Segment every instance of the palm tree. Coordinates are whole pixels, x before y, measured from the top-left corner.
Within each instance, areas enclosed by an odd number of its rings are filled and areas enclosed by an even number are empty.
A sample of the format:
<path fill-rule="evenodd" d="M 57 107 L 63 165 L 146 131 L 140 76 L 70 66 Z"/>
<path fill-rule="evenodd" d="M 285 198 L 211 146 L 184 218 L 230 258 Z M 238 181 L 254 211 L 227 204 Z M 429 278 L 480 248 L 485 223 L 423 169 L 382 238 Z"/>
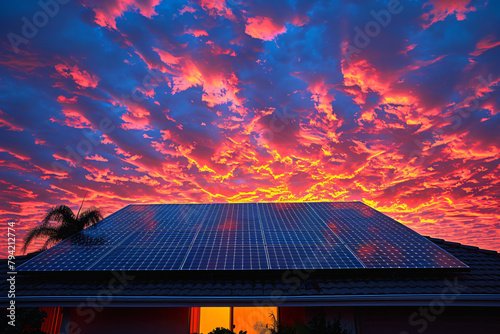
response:
<path fill-rule="evenodd" d="M 49 247 L 71 236 L 89 226 L 93 225 L 101 220 L 104 217 L 99 209 L 92 207 L 84 211 L 80 214 L 81 209 L 83 205 L 83 200 L 82 204 L 76 216 L 73 212 L 72 209 L 65 205 L 61 205 L 51 208 L 43 220 L 40 226 L 32 228 L 24 238 L 24 245 L 22 249 L 23 254 L 25 253 L 28 247 L 34 239 L 41 237 L 48 237 L 41 250 L 45 250 Z M 52 221 L 56 221 L 60 224 L 57 226 L 53 226 L 49 223 Z"/>

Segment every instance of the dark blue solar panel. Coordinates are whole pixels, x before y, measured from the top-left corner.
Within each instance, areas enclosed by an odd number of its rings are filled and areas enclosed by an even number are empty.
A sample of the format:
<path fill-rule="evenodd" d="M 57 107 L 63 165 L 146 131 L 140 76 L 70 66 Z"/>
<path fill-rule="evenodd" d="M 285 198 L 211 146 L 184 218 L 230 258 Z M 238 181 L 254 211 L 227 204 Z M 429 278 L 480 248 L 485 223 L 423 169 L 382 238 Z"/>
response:
<path fill-rule="evenodd" d="M 343 245 L 285 245 L 275 246 L 267 245 L 270 262 L 270 269 L 344 269 L 363 268 L 363 266 L 357 258 Z"/>
<path fill-rule="evenodd" d="M 87 268 L 87 270 L 174 270 L 178 270 L 189 251 L 189 247 L 185 246 L 153 247 L 123 247 L 119 246 L 112 250 L 98 262 Z"/>
<path fill-rule="evenodd" d="M 263 203 L 258 206 L 258 210 L 262 223 L 263 230 L 325 230 L 327 227 L 315 214 L 313 210 L 309 207 L 308 203 Z"/>
<path fill-rule="evenodd" d="M 333 269 L 370 268 L 463 268 L 465 265 L 414 231 L 360 202 L 316 202 L 312 203 L 274 203 L 131 205 L 105 218 L 102 222 L 79 233 L 55 246 L 22 265 L 19 269 L 27 271 L 118 270 L 242 270 L 265 269 Z"/>
<path fill-rule="evenodd" d="M 384 230 L 371 228 L 367 230 L 363 229 L 332 229 L 341 241 L 341 243 L 348 244 L 362 244 L 385 243 L 429 243 L 431 242 L 409 229 L 386 229 Z"/>
<path fill-rule="evenodd" d="M 226 231 L 232 230 L 233 231 L 260 231 L 261 229 L 260 222 L 258 218 L 257 207 L 257 203 L 243 203 L 241 204 L 213 204 L 213 209 L 209 210 L 201 227 L 201 230 Z"/>
<path fill-rule="evenodd" d="M 464 267 L 463 263 L 450 255 L 432 243 L 418 244 L 410 244 L 376 244 L 354 245 L 349 246 L 353 252 L 366 268 L 449 268 Z"/>
<path fill-rule="evenodd" d="M 197 232 L 191 231 L 180 231 L 176 230 L 172 231 L 160 230 L 162 231 L 137 231 L 131 234 L 130 237 L 125 240 L 121 243 L 121 246 L 147 247 L 166 246 L 184 246 L 189 245 L 193 242 Z"/>
<path fill-rule="evenodd" d="M 321 231 L 313 230 L 310 231 L 306 230 L 302 231 L 290 230 L 286 230 L 284 231 L 264 231 L 265 240 L 267 245 L 324 245 L 341 244 L 340 239 L 336 236 L 334 232 L 330 230 L 325 230 Z"/>
<path fill-rule="evenodd" d="M 266 250 L 264 246 L 242 246 L 238 245 L 228 246 L 194 246 L 190 251 L 182 268 L 184 270 L 256 270 L 269 269 L 266 257 Z"/>
<path fill-rule="evenodd" d="M 201 245 L 264 245 L 264 242 L 261 231 L 222 231 L 204 230 L 200 230 L 196 238 L 196 244 Z"/>
<path fill-rule="evenodd" d="M 63 246 L 67 247 L 74 246 L 114 246 L 130 234 L 130 231 L 115 231 L 103 230 L 87 229 L 58 244 L 57 246 Z"/>
<path fill-rule="evenodd" d="M 206 211 L 203 210 L 209 205 L 201 205 L 187 204 L 183 205 L 177 204 L 161 205 L 130 205 L 108 217 L 97 225 L 88 229 L 109 230 L 149 230 L 153 231 L 160 230 L 196 230 L 201 226 Z"/>
<path fill-rule="evenodd" d="M 85 270 L 113 249 L 113 247 L 91 246 L 61 246 L 57 245 L 42 253 L 37 256 L 35 261 L 29 261 L 18 268 L 19 270 L 30 271 L 76 271 Z"/>

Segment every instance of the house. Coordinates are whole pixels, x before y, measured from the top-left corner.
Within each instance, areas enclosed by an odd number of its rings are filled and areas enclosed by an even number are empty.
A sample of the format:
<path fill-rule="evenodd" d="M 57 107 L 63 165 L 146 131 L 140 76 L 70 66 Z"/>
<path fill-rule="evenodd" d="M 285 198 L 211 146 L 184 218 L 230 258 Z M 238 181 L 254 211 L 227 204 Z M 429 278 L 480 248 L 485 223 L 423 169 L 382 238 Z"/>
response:
<path fill-rule="evenodd" d="M 170 204 L 127 206 L 95 225 L 44 252 L 30 257 L 18 268 L 16 302 L 18 307 L 40 307 L 50 313 L 44 326 L 48 333 L 207 333 L 216 327 L 235 327 L 235 332 L 245 329 L 249 333 L 266 333 L 265 328 L 256 332 L 256 325 L 272 327 L 272 313 L 283 326 L 305 324 L 322 314 L 329 320 L 340 318 L 341 325 L 351 333 L 500 333 L 500 256 L 496 252 L 422 236 L 403 225 L 360 202 L 316 202 L 312 203 Z"/>

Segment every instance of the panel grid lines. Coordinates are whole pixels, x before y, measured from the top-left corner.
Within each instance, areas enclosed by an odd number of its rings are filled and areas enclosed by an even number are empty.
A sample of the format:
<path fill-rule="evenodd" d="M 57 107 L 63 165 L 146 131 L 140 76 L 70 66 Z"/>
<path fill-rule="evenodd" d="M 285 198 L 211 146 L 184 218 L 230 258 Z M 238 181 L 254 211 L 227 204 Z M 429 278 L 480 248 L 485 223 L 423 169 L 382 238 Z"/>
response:
<path fill-rule="evenodd" d="M 353 251 L 352 251 L 348 245 L 345 245 L 346 248 L 353 256 L 357 258 Z M 320 216 L 319 216 L 317 212 L 314 208 L 315 207 L 311 207 L 311 209 L 317 217 L 321 220 L 322 220 Z M 363 262 L 358 259 L 359 263 L 364 267 L 362 268 L 366 268 L 366 266 Z M 328 224 L 326 224 L 333 233 L 335 233 L 330 227 Z M 337 238 L 339 238 L 342 242 L 342 240 L 336 233 Z"/>
<path fill-rule="evenodd" d="M 191 250 L 198 235 L 202 225 L 200 224 L 196 232 L 196 234 L 189 246 L 189 247 L 188 251 L 181 264 L 180 265 L 179 269 L 182 270 L 186 261 L 187 257 Z M 204 211 L 206 212 L 205 213 L 203 217 L 203 218 L 202 222 L 210 211 L 208 209 Z M 210 207 L 211 204 L 207 205 Z"/>
<path fill-rule="evenodd" d="M 226 203 L 130 205 L 107 217 L 99 223 L 67 239 L 23 264 L 18 269 L 22 271 L 97 271 L 120 270 L 269 270 L 296 269 L 353 269 L 376 268 L 466 268 L 467 266 L 422 236 L 400 223 L 360 202 L 302 202 L 298 203 Z"/>
<path fill-rule="evenodd" d="M 264 230 L 262 224 L 262 220 L 259 208 L 259 203 L 256 204 L 257 210 L 257 214 L 259 218 L 259 222 L 261 230 L 262 239 L 264 243 L 265 249 L 266 260 L 268 268 L 271 268 L 269 253 L 267 246 L 266 237 L 265 239 Z"/>
<path fill-rule="evenodd" d="M 112 251 L 112 250 L 121 245 L 121 244 L 132 236 L 134 232 L 131 232 L 128 236 L 123 239 L 114 247 L 110 250 L 104 254 L 97 260 L 85 269 L 85 270 L 89 270 L 96 264 Z"/>

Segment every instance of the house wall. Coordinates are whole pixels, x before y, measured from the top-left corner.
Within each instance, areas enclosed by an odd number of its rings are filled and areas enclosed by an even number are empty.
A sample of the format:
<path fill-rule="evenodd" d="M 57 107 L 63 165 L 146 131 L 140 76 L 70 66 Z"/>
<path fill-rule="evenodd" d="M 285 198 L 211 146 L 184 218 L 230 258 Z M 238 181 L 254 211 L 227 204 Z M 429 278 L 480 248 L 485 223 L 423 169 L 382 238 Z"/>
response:
<path fill-rule="evenodd" d="M 121 333 L 119 334 L 154 333 L 183 334 L 189 333 L 189 308 L 185 307 L 156 308 L 142 307 L 107 307 L 103 308 L 71 308 L 70 322 L 64 325 L 67 328 L 61 328 L 61 333 L 74 334 L 85 334 L 87 333 L 98 334 Z"/>
<path fill-rule="evenodd" d="M 355 313 L 355 307 L 306 307 L 306 323 L 312 320 L 314 316 L 324 314 L 326 321 L 330 321 L 333 322 L 337 318 L 339 318 L 342 326 L 349 331 L 350 334 L 357 334 L 356 330 Z"/>
<path fill-rule="evenodd" d="M 292 327 L 297 324 L 305 325 L 313 319 L 317 315 L 325 314 L 325 320 L 333 322 L 336 318 L 340 318 L 343 328 L 348 329 L 350 334 L 356 334 L 355 312 L 353 307 L 280 307 L 279 310 L 280 323 L 288 327 Z"/>
<path fill-rule="evenodd" d="M 316 315 L 325 314 L 327 320 L 333 320 L 340 315 L 342 326 L 347 329 L 349 334 L 410 334 L 417 333 L 434 334 L 451 333 L 455 334 L 486 333 L 500 333 L 500 309 L 483 307 L 458 307 L 448 306 L 442 310 L 425 307 L 381 307 L 279 307 L 280 321 L 287 326 L 292 326 L 297 323 L 305 324 Z M 92 333 L 98 334 L 119 333 L 123 334 L 134 333 L 155 333 L 188 334 L 190 321 L 189 308 L 177 307 L 138 308 L 126 307 L 108 307 L 104 308 L 69 308 L 70 322 L 64 321 L 60 332 L 69 334 Z"/>
<path fill-rule="evenodd" d="M 336 317 L 340 317 L 342 326 L 351 334 L 385 334 L 389 333 L 398 334 L 441 334 L 446 333 L 461 334 L 482 333 L 487 334 L 500 333 L 500 308 L 474 307 L 458 307 L 448 306 L 442 309 L 435 307 L 380 307 L 280 307 L 280 321 L 287 326 L 292 326 L 297 323 L 307 323 L 316 315 L 325 314 L 327 321 L 333 321 Z"/>
<path fill-rule="evenodd" d="M 448 306 L 442 309 L 427 307 L 361 307 L 355 308 L 355 312 L 357 329 L 357 334 L 384 334 L 388 333 L 403 334 L 423 333 L 428 334 L 441 334 L 446 333 L 461 334 L 482 333 L 487 334 L 500 333 L 500 308 L 474 307 L 458 307 Z"/>

